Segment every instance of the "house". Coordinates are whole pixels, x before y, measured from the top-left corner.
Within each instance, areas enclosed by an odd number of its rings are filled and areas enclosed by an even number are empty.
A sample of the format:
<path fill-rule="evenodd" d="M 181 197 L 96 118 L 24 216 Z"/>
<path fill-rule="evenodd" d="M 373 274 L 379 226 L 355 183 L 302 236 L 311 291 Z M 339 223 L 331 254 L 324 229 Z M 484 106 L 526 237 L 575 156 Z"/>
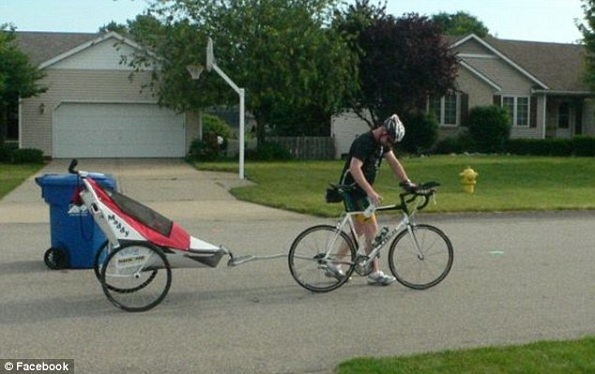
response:
<path fill-rule="evenodd" d="M 141 47 L 134 42 L 114 32 L 98 34 L 30 32 L 17 32 L 18 45 L 47 76 L 40 82 L 48 87 L 48 91 L 36 97 L 24 99 L 19 103 L 18 138 L 20 148 L 36 148 L 54 158 L 181 157 L 185 156 L 192 140 L 200 133 L 200 122 L 198 116 L 174 111 L 158 106 L 158 99 L 147 89 L 142 89 L 151 79 L 151 69 L 130 75 L 134 69 L 120 62 Z"/>
<path fill-rule="evenodd" d="M 511 113 L 512 125 L 511 138 L 566 138 L 578 135 L 595 136 L 595 95 L 583 81 L 584 67 L 584 47 L 580 45 L 507 40 L 490 37 L 482 38 L 472 34 L 448 39 L 450 47 L 458 55 L 459 63 L 456 91 L 441 98 L 429 98 L 427 109 L 435 114 L 440 122 L 440 137 L 455 136 L 462 131 L 461 125 L 472 107 L 495 104 L 506 108 Z M 354 121 L 353 114 L 333 118 L 331 131 L 336 140 L 337 156 L 346 153 L 354 137 L 369 129 L 362 121 Z"/>

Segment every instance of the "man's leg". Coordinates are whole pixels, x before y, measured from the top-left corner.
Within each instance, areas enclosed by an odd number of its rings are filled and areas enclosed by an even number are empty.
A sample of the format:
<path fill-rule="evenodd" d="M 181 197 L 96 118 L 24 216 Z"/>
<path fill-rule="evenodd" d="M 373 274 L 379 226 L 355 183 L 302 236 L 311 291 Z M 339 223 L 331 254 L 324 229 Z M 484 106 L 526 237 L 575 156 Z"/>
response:
<path fill-rule="evenodd" d="M 367 218 L 362 215 L 356 217 L 355 222 L 355 229 L 358 236 L 364 235 L 365 239 L 365 251 L 367 255 L 372 251 L 373 247 L 373 241 L 376 235 L 378 230 L 378 226 L 375 215 L 370 216 L 372 217 Z M 372 263 L 373 268 L 373 272 L 379 271 L 379 263 L 378 258 L 375 258 Z"/>

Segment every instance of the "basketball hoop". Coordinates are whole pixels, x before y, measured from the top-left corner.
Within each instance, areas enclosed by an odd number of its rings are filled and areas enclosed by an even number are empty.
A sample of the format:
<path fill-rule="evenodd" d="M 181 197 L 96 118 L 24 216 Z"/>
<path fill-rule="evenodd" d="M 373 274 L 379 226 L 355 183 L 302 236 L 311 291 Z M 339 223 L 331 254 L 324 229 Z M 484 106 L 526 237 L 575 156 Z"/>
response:
<path fill-rule="evenodd" d="M 188 65 L 186 68 L 187 70 L 190 74 L 193 80 L 198 80 L 201 74 L 204 70 L 204 66 L 200 65 Z"/>

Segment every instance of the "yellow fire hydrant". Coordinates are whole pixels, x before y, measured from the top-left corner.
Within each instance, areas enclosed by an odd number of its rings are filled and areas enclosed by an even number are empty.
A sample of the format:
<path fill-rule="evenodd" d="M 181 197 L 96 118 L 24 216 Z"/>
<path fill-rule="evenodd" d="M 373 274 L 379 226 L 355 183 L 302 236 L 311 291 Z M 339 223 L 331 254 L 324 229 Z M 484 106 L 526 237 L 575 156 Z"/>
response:
<path fill-rule="evenodd" d="M 468 166 L 464 171 L 459 174 L 461 178 L 461 182 L 463 186 L 463 190 L 468 193 L 474 193 L 475 185 L 477 182 L 476 180 L 479 174 Z"/>

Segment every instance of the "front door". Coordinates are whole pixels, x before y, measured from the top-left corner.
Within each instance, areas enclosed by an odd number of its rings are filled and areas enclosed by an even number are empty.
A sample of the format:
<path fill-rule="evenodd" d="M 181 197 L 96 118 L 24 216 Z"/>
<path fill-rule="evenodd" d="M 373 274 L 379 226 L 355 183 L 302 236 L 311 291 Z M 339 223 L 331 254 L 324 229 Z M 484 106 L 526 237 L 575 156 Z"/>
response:
<path fill-rule="evenodd" d="M 568 102 L 561 102 L 558 108 L 558 114 L 556 136 L 558 138 L 570 138 L 574 136 L 575 124 L 575 108 Z"/>

